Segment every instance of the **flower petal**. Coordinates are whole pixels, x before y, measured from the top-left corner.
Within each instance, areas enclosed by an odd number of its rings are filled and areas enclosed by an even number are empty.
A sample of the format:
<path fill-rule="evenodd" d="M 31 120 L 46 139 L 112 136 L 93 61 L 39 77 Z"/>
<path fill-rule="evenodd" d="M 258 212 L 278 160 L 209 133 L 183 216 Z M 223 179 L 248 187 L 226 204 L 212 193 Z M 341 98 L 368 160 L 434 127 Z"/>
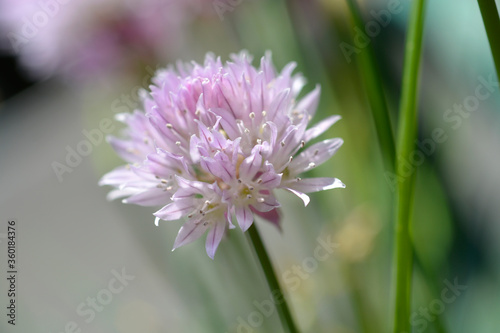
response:
<path fill-rule="evenodd" d="M 181 246 L 185 245 L 194 241 L 203 235 L 210 226 L 209 224 L 205 224 L 204 222 L 200 221 L 189 220 L 181 227 L 175 240 L 174 245 L 172 251 L 180 247 Z"/>
<path fill-rule="evenodd" d="M 226 221 L 219 221 L 215 223 L 214 224 L 212 228 L 209 232 L 207 236 L 206 243 L 206 249 L 208 256 L 212 259 L 214 259 L 214 256 L 226 229 Z"/>
<path fill-rule="evenodd" d="M 310 200 L 309 196 L 303 193 L 298 191 L 291 188 L 285 187 L 284 189 L 289 191 L 299 197 L 304 202 L 304 206 L 306 206 L 309 204 Z"/>
<path fill-rule="evenodd" d="M 266 166 L 268 170 L 265 172 L 259 177 L 261 181 L 259 185 L 268 189 L 273 189 L 279 186 L 281 182 L 282 176 L 282 174 L 277 174 L 272 166 L 273 165 L 266 161 Z"/>
<path fill-rule="evenodd" d="M 262 197 L 263 201 L 261 202 L 256 202 L 252 203 L 252 207 L 250 208 L 255 208 L 251 211 L 268 212 L 280 206 L 280 204 L 274 196 L 275 195 L 269 194 L 271 195 L 266 195 Z"/>
<path fill-rule="evenodd" d="M 301 111 L 306 110 L 309 114 L 312 117 L 315 113 L 319 102 L 319 98 L 321 90 L 320 86 L 318 84 L 313 91 L 309 93 L 303 98 L 301 99 L 296 108 L 297 110 Z"/>
<path fill-rule="evenodd" d="M 112 201 L 116 199 L 121 198 L 139 193 L 142 190 L 135 188 L 125 188 L 121 189 L 117 189 L 113 190 L 107 194 L 106 198 L 108 201 Z"/>
<path fill-rule="evenodd" d="M 235 212 L 236 218 L 240 227 L 244 233 L 249 227 L 250 227 L 253 222 L 253 216 L 252 212 L 248 206 L 235 206 Z"/>
<path fill-rule="evenodd" d="M 138 163 L 142 162 L 145 156 L 147 155 L 148 151 L 145 152 L 141 150 L 137 149 L 132 141 L 123 140 L 110 136 L 109 135 L 106 139 L 119 156 L 126 161 L 130 163 Z"/>
<path fill-rule="evenodd" d="M 143 206 L 154 206 L 165 205 L 171 202 L 172 193 L 159 188 L 154 188 L 135 194 L 126 199 L 121 202 L 131 204 L 137 204 Z"/>
<path fill-rule="evenodd" d="M 303 139 L 306 143 L 322 134 L 327 130 L 341 118 L 339 115 L 335 115 L 327 118 L 318 123 L 314 126 L 307 130 L 304 135 Z"/>
<path fill-rule="evenodd" d="M 229 138 L 233 140 L 237 138 L 240 134 L 238 130 L 238 128 L 236 124 L 236 120 L 232 112 L 224 108 L 211 108 L 212 112 L 222 117 L 221 118 L 220 123 L 222 128 Z"/>
<path fill-rule="evenodd" d="M 173 175 L 178 174 L 184 175 L 189 173 L 188 168 L 183 156 L 173 154 L 169 152 L 162 149 L 157 149 L 157 152 L 153 154 L 148 154 L 146 162 L 150 172 L 159 177 L 167 179 Z"/>
<path fill-rule="evenodd" d="M 200 161 L 202 168 L 216 177 L 221 178 L 224 182 L 229 183 L 233 178 L 234 180 L 233 173 L 233 168 L 226 154 L 219 152 L 213 158 L 202 156 Z"/>
<path fill-rule="evenodd" d="M 240 166 L 239 171 L 239 175 L 241 179 L 248 180 L 252 180 L 260 169 L 262 165 L 262 155 L 260 154 L 261 148 L 260 146 L 255 146 L 252 150 L 251 155 L 244 159 Z"/>
<path fill-rule="evenodd" d="M 98 184 L 101 186 L 106 185 L 111 185 L 118 186 L 122 184 L 127 183 L 132 180 L 137 180 L 137 176 L 128 168 L 124 167 L 119 167 L 104 175 L 100 180 Z"/>
<path fill-rule="evenodd" d="M 252 207 L 252 211 L 258 216 L 270 222 L 274 225 L 281 231 L 281 218 L 282 214 L 280 209 L 276 208 L 272 210 L 267 212 L 263 212 L 259 211 Z"/>
<path fill-rule="evenodd" d="M 343 139 L 336 138 L 335 139 L 331 139 L 320 142 L 317 143 L 308 148 L 298 156 L 290 163 L 288 167 L 290 175 L 294 176 L 306 171 L 323 163 L 333 156 L 343 143 Z"/>
<path fill-rule="evenodd" d="M 308 193 L 337 188 L 345 188 L 346 186 L 339 179 L 335 178 L 309 178 L 305 179 L 301 179 L 300 181 L 294 180 L 290 180 L 284 184 L 289 188 L 287 189 L 292 189 L 304 193 Z"/>
<path fill-rule="evenodd" d="M 153 214 L 154 215 L 164 220 L 168 221 L 177 220 L 186 215 L 192 211 L 196 208 L 197 204 L 196 200 L 191 200 L 187 199 L 185 200 L 178 200 L 171 203 L 167 205 Z"/>

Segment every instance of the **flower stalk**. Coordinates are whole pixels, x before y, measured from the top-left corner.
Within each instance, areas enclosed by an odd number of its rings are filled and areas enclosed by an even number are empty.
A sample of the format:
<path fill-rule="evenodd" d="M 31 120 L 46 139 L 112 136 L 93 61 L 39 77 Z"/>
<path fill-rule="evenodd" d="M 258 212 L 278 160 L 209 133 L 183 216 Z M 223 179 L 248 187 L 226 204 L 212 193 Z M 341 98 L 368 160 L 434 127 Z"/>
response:
<path fill-rule="evenodd" d="M 379 69 L 377 65 L 376 57 L 371 45 L 367 45 L 358 56 L 359 73 L 367 94 L 368 99 L 372 113 L 378 139 L 381 150 L 386 171 L 390 172 L 394 172 L 395 158 L 395 143 L 391 121 L 383 87 L 382 80 Z M 364 26 L 360 11 L 355 0 L 347 0 L 353 24 L 363 30 Z"/>
<path fill-rule="evenodd" d="M 256 254 L 263 271 L 269 287 L 273 296 L 282 325 L 284 326 L 285 332 L 292 333 L 297 333 L 299 332 L 296 327 L 290 310 L 283 292 L 281 288 L 270 259 L 259 233 L 254 223 L 248 230 L 246 233 L 250 244 Z"/>
<path fill-rule="evenodd" d="M 495 0 L 478 0 L 478 2 L 485 27 L 489 42 L 491 50 L 496 69 L 497 77 L 500 78 L 500 41 L 498 37 L 498 33 L 500 32 L 500 20 L 497 6 L 496 5 Z"/>
<path fill-rule="evenodd" d="M 411 229 L 415 178 L 416 174 L 415 170 L 405 177 L 406 172 L 403 161 L 408 160 L 415 147 L 414 143 L 417 137 L 417 104 L 419 73 L 423 34 L 425 0 L 415 0 L 410 15 L 409 28 L 405 51 L 402 91 L 400 110 L 400 119 L 398 140 L 398 155 L 396 166 L 398 177 L 397 211 L 395 229 L 395 256 L 394 275 L 395 279 L 394 308 L 394 319 L 393 332 L 398 333 L 411 331 L 409 319 L 411 306 L 412 274 L 413 264 L 413 252 L 410 234 Z"/>

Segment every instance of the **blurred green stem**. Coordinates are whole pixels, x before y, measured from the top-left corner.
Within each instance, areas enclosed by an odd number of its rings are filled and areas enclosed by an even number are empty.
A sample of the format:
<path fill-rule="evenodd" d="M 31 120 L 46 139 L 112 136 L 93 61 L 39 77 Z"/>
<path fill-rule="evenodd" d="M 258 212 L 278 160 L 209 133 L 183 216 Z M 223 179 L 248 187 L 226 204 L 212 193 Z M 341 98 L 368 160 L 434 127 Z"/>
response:
<path fill-rule="evenodd" d="M 249 241 L 259 260 L 276 305 L 279 316 L 286 332 L 291 333 L 299 333 L 296 327 L 285 297 L 280 286 L 269 257 L 254 222 L 247 232 Z"/>
<path fill-rule="evenodd" d="M 493 57 L 494 62 L 496 67 L 497 78 L 500 78 L 500 40 L 499 36 L 500 32 L 500 20 L 498 10 L 496 5 L 495 0 L 478 0 L 478 2 L 483 20 L 488 38 Z"/>
<path fill-rule="evenodd" d="M 369 44 L 360 50 L 358 57 L 359 67 L 359 72 L 366 91 L 371 109 L 382 154 L 386 170 L 393 173 L 395 164 L 395 147 L 393 131 L 391 123 L 390 116 L 384 93 L 382 81 L 377 64 L 376 57 L 372 47 Z M 360 29 L 364 29 L 363 20 L 355 0 L 346 0 L 349 7 L 354 25 Z"/>
<path fill-rule="evenodd" d="M 424 8 L 425 0 L 415 0 L 410 14 L 408 32 L 405 51 L 400 112 L 400 120 L 398 136 L 398 147 L 397 170 L 398 180 L 397 209 L 395 229 L 395 257 L 394 274 L 395 278 L 394 309 L 394 327 L 393 332 L 398 333 L 411 331 L 409 316 L 410 318 L 412 282 L 413 256 L 412 244 L 410 235 L 416 170 L 409 162 L 412 153 L 415 149 L 415 141 L 417 137 L 417 108 L 418 82 L 422 45 L 424 21 Z"/>

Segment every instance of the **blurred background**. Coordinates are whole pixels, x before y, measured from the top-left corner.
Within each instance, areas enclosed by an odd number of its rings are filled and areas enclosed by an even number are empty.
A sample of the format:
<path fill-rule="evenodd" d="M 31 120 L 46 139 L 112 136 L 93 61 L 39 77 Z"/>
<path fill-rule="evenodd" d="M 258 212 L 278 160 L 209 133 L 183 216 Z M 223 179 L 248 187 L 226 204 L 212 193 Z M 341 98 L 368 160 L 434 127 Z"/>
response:
<path fill-rule="evenodd" d="M 138 90 L 148 87 L 153 71 L 176 61 L 201 61 L 208 50 L 227 60 L 229 54 L 246 48 L 257 60 L 269 49 L 278 69 L 293 60 L 308 80 L 304 93 L 321 83 L 322 96 L 315 122 L 334 113 L 344 118 L 322 137 L 342 137 L 345 143 L 333 159 L 310 173 L 341 178 L 348 188 L 313 194 L 311 204 L 304 209 L 298 199 L 284 194 L 281 199 L 284 213 L 283 233 L 262 221 L 258 222 L 301 332 L 376 333 L 390 331 L 391 274 L 395 181 L 383 164 L 358 58 L 373 48 L 395 132 L 396 128 L 409 0 L 358 0 L 366 24 L 364 29 L 354 28 L 345 0 L 110 0 L 74 1 L 50 0 L 0 0 L 0 220 L 2 332 L 126 332 L 282 332 L 277 314 L 264 306 L 271 296 L 243 234 L 234 231 L 225 238 L 213 261 L 206 256 L 203 240 L 170 252 L 181 221 L 154 226 L 153 209 L 106 201 L 107 188 L 97 187 L 100 176 L 122 163 L 102 137 L 96 135 L 87 154 L 67 165 L 66 156 L 88 138 L 85 133 L 117 134 L 121 127 L 112 116 L 139 108 Z M 498 81 L 478 6 L 475 1 L 429 0 L 427 8 L 419 106 L 419 155 L 408 166 L 418 168 L 413 236 L 415 253 L 412 332 L 497 332 L 500 325 L 500 98 Z M 18 310 L 16 326 L 7 324 L 6 238 L 8 218 L 16 218 L 18 232 Z M 327 252 L 319 261 L 318 248 Z M 58 163 L 68 166 L 56 172 Z"/>

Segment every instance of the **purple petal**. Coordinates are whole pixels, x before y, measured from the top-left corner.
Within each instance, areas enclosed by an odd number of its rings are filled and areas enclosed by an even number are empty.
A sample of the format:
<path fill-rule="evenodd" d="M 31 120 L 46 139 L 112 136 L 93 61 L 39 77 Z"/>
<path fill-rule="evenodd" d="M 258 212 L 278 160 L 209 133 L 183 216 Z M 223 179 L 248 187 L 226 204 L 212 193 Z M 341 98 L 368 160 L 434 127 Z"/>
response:
<path fill-rule="evenodd" d="M 275 118 L 278 117 L 278 119 L 283 118 L 279 115 L 284 115 L 286 111 L 289 111 L 285 108 L 288 104 L 289 106 L 290 96 L 290 88 L 287 88 L 279 93 L 275 98 L 271 104 L 268 111 L 268 119 L 275 122 Z"/>
<path fill-rule="evenodd" d="M 235 206 L 235 212 L 236 218 L 240 227 L 244 233 L 249 227 L 250 227 L 253 222 L 253 216 L 252 212 L 248 206 Z"/>
<path fill-rule="evenodd" d="M 202 156 L 200 161 L 202 168 L 216 177 L 221 178 L 224 182 L 229 183 L 233 178 L 233 172 L 231 164 L 230 164 L 227 156 L 223 153 L 217 152 L 215 157 L 213 158 Z"/>
<path fill-rule="evenodd" d="M 181 246 L 185 245 L 194 241 L 203 235 L 210 226 L 209 224 L 205 224 L 201 221 L 189 220 L 181 227 L 175 240 L 174 245 L 172 251 L 180 247 Z"/>
<path fill-rule="evenodd" d="M 308 148 L 293 160 L 288 167 L 291 175 L 296 175 L 315 167 L 323 163 L 333 156 L 343 143 L 343 140 L 338 138 L 323 141 L 315 144 Z"/>
<path fill-rule="evenodd" d="M 143 206 L 154 206 L 165 205 L 171 202 L 171 197 L 172 193 L 163 190 L 159 188 L 154 188 L 135 194 L 126 199 L 123 200 L 123 203 L 132 204 L 137 204 Z"/>
<path fill-rule="evenodd" d="M 303 138 L 304 141 L 307 142 L 317 137 L 322 134 L 327 130 L 334 124 L 339 120 L 342 118 L 338 115 L 334 115 L 327 118 L 323 120 L 317 124 L 306 131 Z"/>
<path fill-rule="evenodd" d="M 200 158 L 199 148 L 198 150 L 198 148 L 200 143 L 200 139 L 194 134 L 193 134 L 190 139 L 190 143 L 189 150 L 191 159 L 194 163 L 198 163 Z"/>
<path fill-rule="evenodd" d="M 206 244 L 206 249 L 208 256 L 212 259 L 214 259 L 214 256 L 217 249 L 224 234 L 226 227 L 226 222 L 224 221 L 217 221 L 207 235 Z"/>
<path fill-rule="evenodd" d="M 188 169 L 183 156 L 176 155 L 162 149 L 158 149 L 156 153 L 147 155 L 147 165 L 150 171 L 155 175 L 159 177 L 167 179 L 171 176 L 175 174 L 183 174 L 188 173 Z"/>
<path fill-rule="evenodd" d="M 304 97 L 301 100 L 298 104 L 296 108 L 297 110 L 301 111 L 306 110 L 309 114 L 310 116 L 314 116 L 315 113 L 319 102 L 319 98 L 321 90 L 320 86 L 318 84 L 315 89 Z"/>
<path fill-rule="evenodd" d="M 194 200 L 179 200 L 169 204 L 156 212 L 153 215 L 162 219 L 163 220 L 168 221 L 177 220 L 186 215 L 190 212 L 194 210 L 196 207 L 197 202 Z"/>
<path fill-rule="evenodd" d="M 210 184 L 203 182 L 185 179 L 185 178 L 178 176 L 175 177 L 177 183 L 180 188 L 184 189 L 191 190 L 193 194 L 195 193 L 206 194 L 210 192 L 212 188 Z"/>
<path fill-rule="evenodd" d="M 213 147 L 217 149 L 222 150 L 226 149 L 228 147 L 228 143 L 225 137 L 217 130 L 213 130 L 212 133 L 213 138 L 214 140 L 212 144 Z"/>
<path fill-rule="evenodd" d="M 301 146 L 300 144 L 304 135 L 308 122 L 307 117 L 303 117 L 300 122 L 296 125 L 292 125 L 287 128 L 283 137 L 281 141 L 276 144 L 277 151 L 276 158 L 278 160 L 284 161 L 288 161 L 289 157 L 295 155 Z"/>
<path fill-rule="evenodd" d="M 126 161 L 130 163 L 142 162 L 144 158 L 148 152 L 139 151 L 135 146 L 133 142 L 119 139 L 114 137 L 110 136 L 106 138 L 108 142 L 120 157 Z"/>
<path fill-rule="evenodd" d="M 260 169 L 262 164 L 262 157 L 260 153 L 261 149 L 260 146 L 255 146 L 252 150 L 251 155 L 244 160 L 241 164 L 239 171 L 240 171 L 240 178 L 247 180 L 252 180 Z"/>
<path fill-rule="evenodd" d="M 268 142 L 271 147 L 274 147 L 276 143 L 278 132 L 277 125 L 273 122 L 269 121 L 264 124 L 262 136 L 264 140 Z"/>
<path fill-rule="evenodd" d="M 268 171 L 267 171 L 259 177 L 262 181 L 260 185 L 266 188 L 271 189 L 278 187 L 280 185 L 282 177 L 282 174 L 277 174 L 274 170 L 273 165 L 267 162 L 266 161 L 267 168 L 268 166 Z"/>
<path fill-rule="evenodd" d="M 280 209 L 278 208 L 272 210 L 267 212 L 262 212 L 257 210 L 253 208 L 252 210 L 255 214 L 264 219 L 272 223 L 273 224 L 281 231 L 281 216 L 282 214 Z"/>
<path fill-rule="evenodd" d="M 345 186 L 339 179 L 335 178 L 306 178 L 299 181 L 295 180 L 291 180 L 284 184 L 289 189 L 293 189 L 300 192 L 304 193 L 308 193 L 337 188 L 345 188 Z"/>
<path fill-rule="evenodd" d="M 122 189 L 119 189 L 113 190 L 107 194 L 106 199 L 110 201 L 112 201 L 116 199 L 132 195 L 139 193 L 142 190 L 135 188 L 126 188 Z"/>
<path fill-rule="evenodd" d="M 137 176 L 128 168 L 124 167 L 119 167 L 106 174 L 100 179 L 99 184 L 100 186 L 107 185 L 112 185 L 117 186 L 130 181 L 131 180 L 136 180 Z"/>
<path fill-rule="evenodd" d="M 209 145 L 213 142 L 213 137 L 211 133 L 205 125 L 199 121 L 194 120 L 198 123 L 199 135 L 200 138 L 204 144 Z"/>
<path fill-rule="evenodd" d="M 275 195 L 268 195 L 261 197 L 265 200 L 261 202 L 254 202 L 252 205 L 252 211 L 267 212 L 268 212 L 280 206 L 280 204 L 274 196 Z"/>

